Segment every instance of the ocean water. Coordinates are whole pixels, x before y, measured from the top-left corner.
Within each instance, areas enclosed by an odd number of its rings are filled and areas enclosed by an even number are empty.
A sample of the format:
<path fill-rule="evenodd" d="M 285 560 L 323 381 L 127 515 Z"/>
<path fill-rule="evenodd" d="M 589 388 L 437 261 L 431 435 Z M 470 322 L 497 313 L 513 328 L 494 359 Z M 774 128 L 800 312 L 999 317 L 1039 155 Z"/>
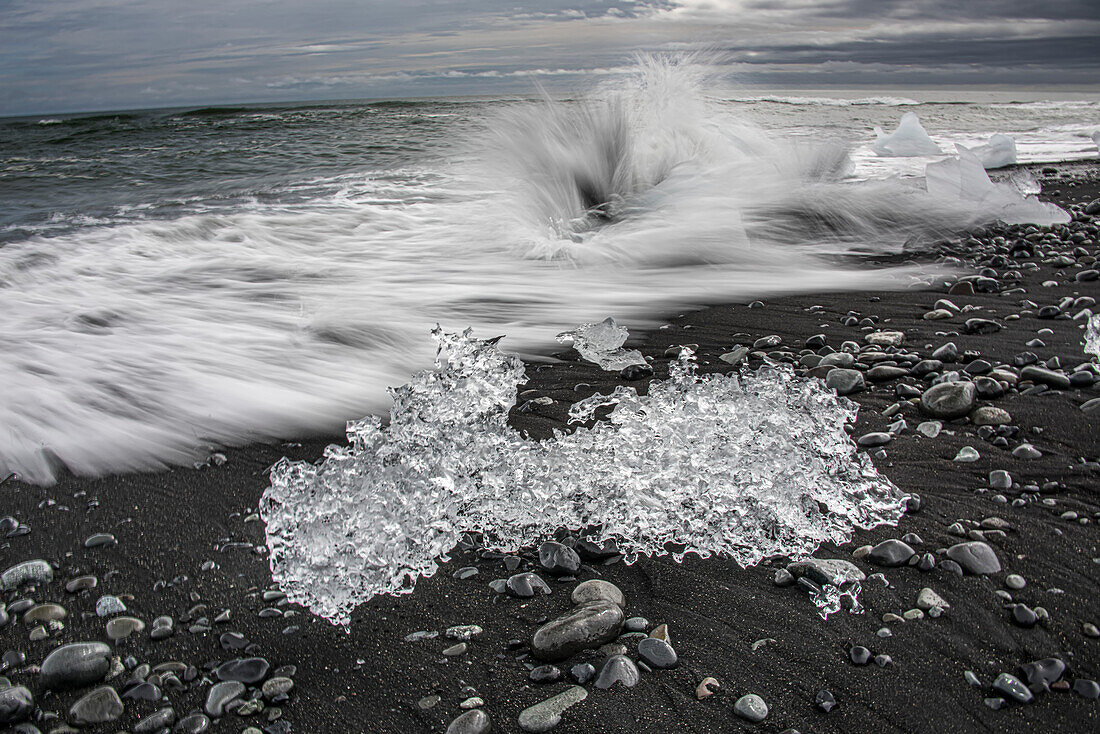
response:
<path fill-rule="evenodd" d="M 1100 125 L 1100 95 L 1065 99 L 1038 94 L 807 92 L 778 95 L 738 91 L 688 63 L 643 60 L 631 78 L 565 98 L 468 98 L 163 110 L 0 120 L 0 385 L 0 476 L 15 471 L 30 481 L 49 482 L 59 469 L 93 474 L 192 462 L 220 446 L 342 429 L 346 421 L 389 407 L 387 390 L 432 361 L 428 331 L 435 325 L 506 334 L 509 349 L 544 351 L 561 330 L 610 315 L 634 329 L 670 309 L 779 293 L 907 285 L 914 274 L 882 261 L 996 217 L 1041 218 L 1051 213 L 1031 205 L 952 200 L 925 194 L 920 179 L 928 159 L 881 159 L 870 151 L 873 125 L 892 130 L 903 112 L 915 111 L 941 148 L 978 144 L 997 131 L 1015 136 L 1021 162 L 1096 158 L 1092 134 Z"/>

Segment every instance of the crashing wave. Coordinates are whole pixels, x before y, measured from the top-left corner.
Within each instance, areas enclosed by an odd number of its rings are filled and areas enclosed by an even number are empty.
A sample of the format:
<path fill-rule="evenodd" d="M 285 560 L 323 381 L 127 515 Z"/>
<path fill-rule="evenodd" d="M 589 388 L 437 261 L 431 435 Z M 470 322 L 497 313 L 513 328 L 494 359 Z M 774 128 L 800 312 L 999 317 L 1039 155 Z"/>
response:
<path fill-rule="evenodd" d="M 673 554 L 725 555 L 746 566 L 772 555 L 805 556 L 823 542 L 844 543 L 855 528 L 896 522 L 903 512 L 903 494 L 856 449 L 843 427 L 856 416 L 856 407 L 815 380 L 798 379 L 788 370 L 770 367 L 746 375 L 698 375 L 689 349 L 670 368 L 669 380 L 652 382 L 647 396 L 621 385 L 609 396 L 598 394 L 571 406 L 571 422 L 588 424 L 600 409 L 612 408 L 608 418 L 540 442 L 526 440 L 506 422 L 525 372 L 522 361 L 469 334 L 444 334 L 437 326 L 438 370 L 419 373 L 407 384 L 391 391 L 393 403 L 388 426 L 375 416 L 348 424 L 349 446 L 329 446 L 322 463 L 280 461 L 259 506 L 266 524 L 272 576 L 291 600 L 336 623 L 347 625 L 354 607 L 376 595 L 411 592 L 419 577 L 433 575 L 465 533 L 479 533 L 486 547 L 510 554 L 560 529 L 594 529 L 594 540 L 615 539 L 630 563 L 640 555 Z"/>

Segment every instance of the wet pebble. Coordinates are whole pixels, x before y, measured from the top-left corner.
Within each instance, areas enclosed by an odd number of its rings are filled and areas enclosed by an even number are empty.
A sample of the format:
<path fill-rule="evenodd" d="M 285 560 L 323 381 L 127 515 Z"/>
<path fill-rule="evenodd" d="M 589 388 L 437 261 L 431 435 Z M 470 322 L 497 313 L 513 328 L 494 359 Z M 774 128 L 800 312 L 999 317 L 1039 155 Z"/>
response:
<path fill-rule="evenodd" d="M 102 686 L 85 695 L 73 704 L 69 711 L 69 720 L 77 726 L 84 726 L 111 722 L 120 718 L 124 711 L 124 706 L 115 689 L 109 686 Z"/>
<path fill-rule="evenodd" d="M 734 705 L 734 713 L 741 718 L 754 723 L 757 723 L 764 720 L 768 714 L 768 707 L 762 698 L 755 694 L 748 694 L 739 698 Z"/>
<path fill-rule="evenodd" d="M 602 664 L 594 684 L 597 688 L 608 689 L 616 684 L 620 684 L 625 687 L 633 687 L 639 682 L 640 675 L 637 667 L 631 659 L 624 655 L 610 655 Z"/>

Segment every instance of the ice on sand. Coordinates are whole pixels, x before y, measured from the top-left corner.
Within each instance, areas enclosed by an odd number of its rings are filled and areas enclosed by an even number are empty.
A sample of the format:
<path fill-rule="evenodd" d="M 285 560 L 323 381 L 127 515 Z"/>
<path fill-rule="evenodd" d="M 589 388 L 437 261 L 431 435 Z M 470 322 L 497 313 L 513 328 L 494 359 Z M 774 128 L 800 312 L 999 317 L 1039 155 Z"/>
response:
<path fill-rule="evenodd" d="M 1010 136 L 999 134 L 993 134 L 988 143 L 967 149 L 979 159 L 985 169 L 996 169 L 1015 164 L 1017 160 L 1017 154 L 1015 140 Z M 957 144 L 957 149 L 965 147 Z"/>
<path fill-rule="evenodd" d="M 961 202 L 977 206 L 996 215 L 1001 220 L 1008 224 L 1029 223 L 1044 225 L 1069 222 L 1070 218 L 1066 212 L 1055 205 L 1040 201 L 1034 197 L 1022 195 L 1015 185 L 992 183 L 980 160 L 968 149 L 960 145 L 958 149 L 958 156 L 927 164 L 925 171 L 926 187 L 928 193 L 949 202 Z"/>
<path fill-rule="evenodd" d="M 526 439 L 506 423 L 520 384 L 525 381 L 523 362 L 489 342 L 437 330 L 438 370 L 419 373 L 407 384 L 391 391 L 394 401 L 388 426 L 375 416 L 348 424 L 349 447 L 330 446 L 319 464 L 282 460 L 271 471 L 271 485 L 261 500 L 273 578 L 292 600 L 337 623 L 348 625 L 352 608 L 378 594 L 410 592 L 419 577 L 433 575 L 465 533 L 479 533 L 486 548 L 512 553 L 563 528 L 595 528 L 593 540 L 615 539 L 630 563 L 641 554 L 688 553 L 725 555 L 746 566 L 773 555 L 805 557 L 823 542 L 844 543 L 855 528 L 898 522 L 905 497 L 855 446 L 843 428 L 856 416 L 856 406 L 815 380 L 800 379 L 788 370 L 766 365 L 753 375 L 698 375 L 689 349 L 671 366 L 669 380 L 652 382 L 647 396 L 621 385 L 609 396 L 597 394 L 572 406 L 571 420 L 587 423 L 602 406 L 612 408 L 608 418 L 538 442 Z"/>
<path fill-rule="evenodd" d="M 588 323 L 580 325 L 576 329 L 558 334 L 557 338 L 560 343 L 572 342 L 573 347 L 585 360 L 598 364 L 604 371 L 619 371 L 628 366 L 646 364 L 644 357 L 639 351 L 621 349 L 629 334 L 627 328 L 618 326 L 611 316 L 595 324 Z"/>
<path fill-rule="evenodd" d="M 1084 351 L 1100 361 L 1100 314 L 1096 314 L 1091 316 L 1086 327 Z"/>
<path fill-rule="evenodd" d="M 921 124 L 917 115 L 911 112 L 907 112 L 903 115 L 897 129 L 888 135 L 880 127 L 875 127 L 876 140 L 871 147 L 877 155 L 884 157 L 901 157 L 942 155 L 943 151 L 939 147 L 929 136 Z"/>

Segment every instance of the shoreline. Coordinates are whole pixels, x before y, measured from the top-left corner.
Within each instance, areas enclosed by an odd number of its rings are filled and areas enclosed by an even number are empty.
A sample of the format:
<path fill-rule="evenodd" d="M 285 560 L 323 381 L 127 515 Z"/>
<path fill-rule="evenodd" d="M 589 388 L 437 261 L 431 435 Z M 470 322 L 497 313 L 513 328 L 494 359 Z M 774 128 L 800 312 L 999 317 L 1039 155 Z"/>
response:
<path fill-rule="evenodd" d="M 993 516 L 1008 522 L 1003 538 L 990 540 L 1005 570 L 994 575 L 958 577 L 941 569 L 877 568 L 856 558 L 866 573 L 883 572 L 890 585 L 864 583 L 862 616 L 839 612 L 822 621 L 804 592 L 774 585 L 775 560 L 744 570 L 724 558 L 644 559 L 635 564 L 585 565 L 576 579 L 604 578 L 627 594 L 626 614 L 668 626 L 681 664 L 674 670 L 645 673 L 635 688 L 590 689 L 588 698 L 567 711 L 554 732 L 743 731 L 1021 731 L 1042 727 L 1086 730 L 1100 719 L 1100 704 L 1071 691 L 1038 694 L 1034 703 L 993 710 L 983 703 L 997 674 L 1048 656 L 1060 656 L 1070 667 L 1066 679 L 1100 679 L 1100 640 L 1083 633 L 1085 624 L 1100 625 L 1100 535 L 1095 528 L 1100 508 L 1100 415 L 1079 408 L 1100 393 L 1097 385 L 1030 395 L 1011 394 L 988 403 L 1004 409 L 1043 456 L 1026 461 L 977 437 L 974 425 L 949 422 L 934 440 L 913 431 L 926 416 L 909 403 L 899 409 L 910 425 L 874 464 L 903 491 L 920 494 L 923 507 L 892 526 L 858 532 L 844 547 L 821 547 L 814 557 L 853 559 L 852 549 L 913 533 L 922 537 L 921 554 L 964 540 L 947 529 L 960 520 L 968 533 Z M 42 732 L 61 725 L 71 705 L 92 686 L 59 695 L 43 691 L 34 668 L 59 643 L 108 639 L 94 606 L 102 594 L 116 595 L 149 628 L 115 644 L 112 655 L 154 665 L 175 660 L 195 668 L 193 680 L 161 686 L 179 718 L 203 707 L 215 677 L 203 666 L 254 655 L 267 659 L 272 669 L 296 665 L 287 701 L 274 696 L 260 713 L 222 716 L 210 731 L 242 731 L 250 725 L 275 731 L 442 732 L 461 711 L 458 703 L 477 695 L 498 732 L 518 731 L 518 712 L 567 688 L 568 683 L 531 683 L 522 644 L 542 622 L 568 611 L 572 583 L 548 579 L 553 593 L 524 601 L 493 593 L 487 582 L 511 575 L 503 560 L 459 550 L 435 577 L 421 580 L 411 595 L 373 599 L 356 610 L 349 634 L 271 595 L 261 523 L 253 519 L 269 466 L 282 457 L 315 461 L 336 437 L 226 450 L 224 465 L 90 479 L 68 476 L 52 487 L 5 483 L 5 511 L 31 530 L 3 541 L 5 567 L 37 557 L 56 563 L 53 582 L 4 594 L 7 604 L 24 597 L 65 607 L 64 629 L 37 642 L 27 639 L 35 625 L 14 618 L 0 629 L 4 649 L 25 653 L 26 660 L 3 670 L 14 685 L 28 685 L 40 709 L 58 712 L 60 720 L 37 723 Z M 1093 261 L 1075 269 L 1040 262 L 1037 271 L 1021 271 L 1022 294 L 948 294 L 946 289 L 821 294 L 765 299 L 763 308 L 729 305 L 692 311 L 667 321 L 668 327 L 633 335 L 628 344 L 654 357 L 655 379 L 667 376 L 667 346 L 695 342 L 701 373 L 734 369 L 719 358 L 733 345 L 776 334 L 796 354 L 809 335 L 825 333 L 831 346 L 865 333 L 841 322 L 849 310 L 906 333 L 906 347 L 925 356 L 949 340 L 991 362 L 1010 364 L 1042 327 L 1052 329 L 1039 356 L 1058 356 L 1065 369 L 1084 361 L 1079 323 L 1067 318 L 1040 320 L 1020 299 L 1050 306 L 1066 296 L 1100 298 L 1098 281 L 1077 282 L 1073 274 L 1097 266 L 1098 242 L 1082 246 Z M 528 364 L 528 389 L 555 402 L 511 413 L 510 424 L 538 439 L 561 427 L 569 405 L 596 391 L 607 393 L 622 381 L 564 350 L 554 363 Z M 1050 199 L 1063 206 L 1100 197 L 1100 165 L 1091 163 L 1033 166 Z M 887 430 L 897 380 L 887 380 L 851 397 L 862 407 L 852 436 Z M 962 334 L 966 314 L 940 321 L 921 318 L 942 297 L 1002 325 L 996 334 Z M 926 585 L 948 600 L 952 608 L 940 618 L 884 624 L 882 614 L 906 612 Z M 444 637 L 405 642 L 406 635 L 467 624 L 484 627 L 462 655 L 446 656 Z M 1049 621 L 1026 629 L 1014 624 L 997 591 L 1049 611 Z M 117 732 L 168 704 L 124 698 L 125 712 L 120 720 L 85 730 Z M 744 723 L 733 714 L 734 701 L 747 692 L 761 695 L 771 711 L 762 724 Z M 885 667 L 852 665 L 847 650 L 857 644 L 893 658 Z M 995 502 L 988 474 L 1008 470 L 1016 486 Z M 173 617 L 175 634 L 151 641 L 152 621 L 163 614 Z M 96 576 L 97 588 L 68 594 L 65 583 L 86 573 Z M 709 675 L 722 684 L 715 695 L 697 701 L 695 689 Z M 830 690 L 839 704 L 827 714 L 813 704 L 819 690 Z M 982 455 L 970 464 L 950 460 L 967 444 Z M 86 538 L 108 532 L 117 543 L 85 549 Z M 1008 592 L 1003 580 L 1008 572 L 1024 576 L 1026 587 Z M 132 671 L 106 680 L 122 694 Z M 537 555 L 525 554 L 519 570 L 539 570 Z M 962 676 L 973 670 L 985 688 L 970 688 Z M 566 663 L 599 662 L 601 655 L 583 653 Z M 452 574 L 467 566 L 479 574 L 462 580 Z M 1018 487 L 1035 483 L 1041 492 L 1021 492 Z M 1010 500 L 1037 496 L 1014 508 Z"/>

